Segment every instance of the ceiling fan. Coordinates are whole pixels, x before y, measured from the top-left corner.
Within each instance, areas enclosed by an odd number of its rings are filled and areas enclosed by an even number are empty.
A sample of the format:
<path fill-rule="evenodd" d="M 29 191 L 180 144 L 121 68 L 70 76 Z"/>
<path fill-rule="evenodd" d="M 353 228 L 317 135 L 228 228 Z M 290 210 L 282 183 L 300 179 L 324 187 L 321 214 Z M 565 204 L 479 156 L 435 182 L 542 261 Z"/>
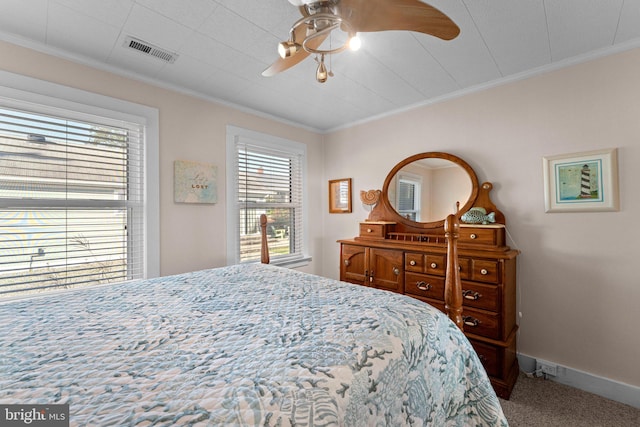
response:
<path fill-rule="evenodd" d="M 315 79 L 323 84 L 332 73 L 328 71 L 324 62 L 325 55 L 330 55 L 343 51 L 349 47 L 356 51 L 360 43 L 357 33 L 396 30 L 413 31 L 428 34 L 444 40 L 451 40 L 459 35 L 460 29 L 449 17 L 437 9 L 419 0 L 288 0 L 292 4 L 298 7 L 302 17 L 291 26 L 288 39 L 278 45 L 279 58 L 261 74 L 270 77 L 295 66 L 311 54 L 315 54 L 318 65 Z M 323 43 L 336 30 L 346 35 L 346 41 L 339 43 L 337 47 L 322 47 Z"/>

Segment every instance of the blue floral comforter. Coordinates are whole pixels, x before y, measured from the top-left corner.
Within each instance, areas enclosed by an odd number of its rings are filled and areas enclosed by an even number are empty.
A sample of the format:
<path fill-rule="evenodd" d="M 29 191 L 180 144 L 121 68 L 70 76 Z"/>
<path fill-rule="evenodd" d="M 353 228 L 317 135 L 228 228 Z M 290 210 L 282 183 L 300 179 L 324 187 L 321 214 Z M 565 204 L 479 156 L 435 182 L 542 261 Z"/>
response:
<path fill-rule="evenodd" d="M 69 404 L 71 426 L 159 426 L 192 425 L 247 426 L 494 426 L 507 425 L 497 398 L 476 355 L 464 335 L 439 310 L 405 296 L 349 284 L 268 265 L 238 265 L 104 287 L 98 287 L 0 304 L 0 404 Z"/>

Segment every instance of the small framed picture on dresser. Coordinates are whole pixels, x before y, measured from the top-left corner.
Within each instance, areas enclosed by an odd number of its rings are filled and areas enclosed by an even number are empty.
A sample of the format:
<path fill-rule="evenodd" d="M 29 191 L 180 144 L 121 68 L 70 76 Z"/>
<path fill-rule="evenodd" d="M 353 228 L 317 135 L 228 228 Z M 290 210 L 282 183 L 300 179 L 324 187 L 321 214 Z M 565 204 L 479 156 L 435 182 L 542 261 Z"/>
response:
<path fill-rule="evenodd" d="M 352 203 L 351 178 L 342 178 L 344 179 L 329 180 L 329 213 L 352 213 Z"/>
<path fill-rule="evenodd" d="M 543 157 L 545 204 L 545 212 L 577 212 L 600 211 L 619 211 L 618 189 L 617 148 L 594 151 Z"/>

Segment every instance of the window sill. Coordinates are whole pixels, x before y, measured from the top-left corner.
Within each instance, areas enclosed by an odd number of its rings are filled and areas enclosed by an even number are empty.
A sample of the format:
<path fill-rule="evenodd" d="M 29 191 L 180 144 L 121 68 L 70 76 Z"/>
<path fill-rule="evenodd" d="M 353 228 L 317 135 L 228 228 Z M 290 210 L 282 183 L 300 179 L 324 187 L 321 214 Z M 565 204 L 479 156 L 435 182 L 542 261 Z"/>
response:
<path fill-rule="evenodd" d="M 269 264 L 288 268 L 297 268 L 307 266 L 312 260 L 311 256 L 307 255 L 299 258 L 289 259 L 273 259 Z"/>

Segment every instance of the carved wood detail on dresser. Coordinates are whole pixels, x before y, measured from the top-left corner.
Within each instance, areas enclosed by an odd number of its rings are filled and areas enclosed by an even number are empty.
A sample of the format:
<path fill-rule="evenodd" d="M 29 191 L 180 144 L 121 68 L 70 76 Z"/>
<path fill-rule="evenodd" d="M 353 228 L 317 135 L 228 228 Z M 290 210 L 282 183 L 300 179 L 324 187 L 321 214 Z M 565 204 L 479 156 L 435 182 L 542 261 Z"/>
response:
<path fill-rule="evenodd" d="M 396 175 L 404 167 L 419 159 L 435 157 L 448 160 L 462 167 L 470 177 L 471 185 L 469 200 L 462 200 L 456 205 L 464 207 L 454 214 L 459 218 L 471 207 L 480 207 L 495 214 L 496 222 L 488 224 L 460 224 L 458 246 L 458 268 L 462 291 L 464 332 L 476 351 L 488 374 L 498 397 L 508 399 L 517 378 L 519 369 L 516 354 L 516 262 L 519 251 L 506 246 L 505 217 L 490 200 L 489 194 L 493 187 L 491 183 L 478 184 L 474 171 L 461 159 L 446 153 L 424 153 L 406 159 L 394 168 L 385 181 L 380 203 L 373 208 L 368 220 L 360 223 L 359 235 L 353 238 L 340 240 L 340 279 L 351 283 L 383 289 L 408 295 L 444 311 L 447 248 L 442 220 L 419 222 L 398 213 L 389 199 L 390 186 L 395 184 Z"/>

